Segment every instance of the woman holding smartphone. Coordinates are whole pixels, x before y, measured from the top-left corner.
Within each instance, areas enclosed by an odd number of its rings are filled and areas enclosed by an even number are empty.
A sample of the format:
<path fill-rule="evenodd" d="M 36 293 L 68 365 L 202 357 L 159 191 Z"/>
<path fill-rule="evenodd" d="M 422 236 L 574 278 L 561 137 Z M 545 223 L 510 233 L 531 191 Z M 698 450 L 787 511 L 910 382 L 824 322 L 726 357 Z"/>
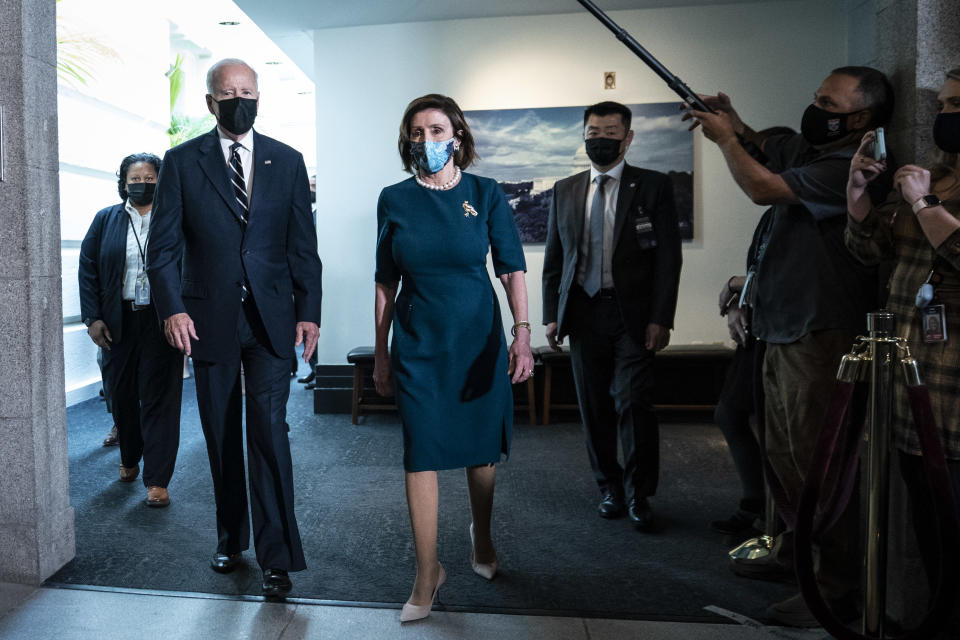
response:
<path fill-rule="evenodd" d="M 922 377 L 929 389 L 934 421 L 938 426 L 949 466 L 955 500 L 960 497 L 960 368 L 960 244 L 960 66 L 949 71 L 936 99 L 938 111 L 932 132 L 936 147 L 930 168 L 907 164 L 894 173 L 894 189 L 884 203 L 874 208 L 866 192 L 868 184 L 887 169 L 886 163 L 873 158 L 874 133 L 868 131 L 851 163 L 847 193 L 849 217 L 845 237 L 846 246 L 863 263 L 876 264 L 883 260 L 893 260 L 894 268 L 890 278 L 887 308 L 897 316 L 897 334 L 906 337 L 913 356 L 917 359 Z M 913 524 L 928 577 L 932 584 L 937 575 L 937 530 L 931 496 L 925 480 L 917 435 L 914 428 L 903 379 L 896 375 L 894 391 L 894 444 L 899 452 L 900 469 L 913 504 Z"/>

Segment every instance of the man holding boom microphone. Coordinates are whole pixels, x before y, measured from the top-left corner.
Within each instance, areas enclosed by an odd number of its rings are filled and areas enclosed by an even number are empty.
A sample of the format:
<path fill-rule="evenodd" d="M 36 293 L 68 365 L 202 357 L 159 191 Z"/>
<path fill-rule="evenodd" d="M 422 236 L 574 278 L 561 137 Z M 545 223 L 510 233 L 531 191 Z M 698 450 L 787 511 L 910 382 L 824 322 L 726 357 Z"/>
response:
<path fill-rule="evenodd" d="M 865 131 L 887 123 L 893 110 L 893 89 L 884 74 L 869 67 L 843 67 L 834 70 L 821 84 L 803 115 L 800 135 L 791 134 L 762 136 L 744 124 L 726 95 L 700 96 L 715 113 L 690 109 L 683 118 L 703 127 L 704 135 L 719 147 L 735 182 L 754 203 L 773 206 L 773 217 L 755 273 L 745 295 L 753 305 L 752 331 L 767 344 L 763 364 L 766 454 L 786 501 L 778 506 L 786 521 L 793 522 L 791 510 L 796 506 L 824 418 L 839 361 L 864 326 L 866 313 L 877 307 L 877 271 L 861 267 L 844 248 L 843 235 L 846 219 L 845 185 L 850 162 Z M 853 593 L 858 583 L 857 506 L 852 501 L 834 527 L 821 537 L 815 570 L 822 594 L 838 615 L 853 613 Z M 792 530 L 779 535 L 772 555 L 756 560 L 734 559 L 733 570 L 743 576 L 770 580 L 791 579 L 793 572 Z M 794 626 L 819 626 L 799 593 L 768 608 L 768 615 L 774 622 Z M 742 146 L 749 143 L 759 146 L 768 159 L 766 165 L 756 160 Z M 831 495 L 831 488 L 825 486 L 823 495 Z"/>

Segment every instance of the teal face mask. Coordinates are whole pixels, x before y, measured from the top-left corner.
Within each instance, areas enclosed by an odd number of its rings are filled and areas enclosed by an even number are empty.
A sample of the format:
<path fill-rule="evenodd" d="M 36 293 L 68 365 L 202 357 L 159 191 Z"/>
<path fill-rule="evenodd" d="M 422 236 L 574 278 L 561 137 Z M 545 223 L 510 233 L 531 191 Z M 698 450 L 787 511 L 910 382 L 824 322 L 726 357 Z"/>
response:
<path fill-rule="evenodd" d="M 449 140 L 436 142 L 434 141 L 412 142 L 410 146 L 411 157 L 422 175 L 431 175 L 440 171 L 447 163 L 453 153 L 454 140 L 452 136 Z"/>

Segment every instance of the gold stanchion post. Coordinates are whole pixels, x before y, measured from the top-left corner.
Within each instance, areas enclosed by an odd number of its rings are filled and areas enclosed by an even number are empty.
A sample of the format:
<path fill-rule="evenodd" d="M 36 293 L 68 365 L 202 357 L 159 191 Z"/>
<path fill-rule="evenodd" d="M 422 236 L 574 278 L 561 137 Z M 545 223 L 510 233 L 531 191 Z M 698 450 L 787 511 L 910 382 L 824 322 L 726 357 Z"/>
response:
<path fill-rule="evenodd" d="M 892 313 L 881 311 L 868 314 L 870 377 L 870 394 L 867 430 L 867 531 L 864 570 L 864 614 L 862 624 L 862 635 L 878 639 L 884 638 L 886 595 L 890 445 L 890 427 L 892 411 L 893 380 L 899 339 L 894 336 L 895 318 Z"/>

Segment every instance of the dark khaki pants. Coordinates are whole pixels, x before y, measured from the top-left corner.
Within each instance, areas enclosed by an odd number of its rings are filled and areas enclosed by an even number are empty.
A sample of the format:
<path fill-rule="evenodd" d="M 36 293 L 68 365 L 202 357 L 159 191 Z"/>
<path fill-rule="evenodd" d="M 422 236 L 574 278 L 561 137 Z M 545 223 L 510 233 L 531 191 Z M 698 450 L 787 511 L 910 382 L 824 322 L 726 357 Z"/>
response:
<path fill-rule="evenodd" d="M 842 355 L 849 352 L 855 338 L 852 332 L 837 330 L 827 330 L 808 334 L 796 342 L 787 344 L 768 344 L 763 362 L 763 385 L 765 396 L 766 452 L 772 467 L 792 504 L 796 505 L 813 455 L 835 382 L 835 377 Z M 846 596 L 858 583 L 861 560 L 858 541 L 858 503 L 855 491 L 849 506 L 833 528 L 824 535 L 817 555 L 817 576 L 824 596 L 830 600 Z M 792 563 L 792 544 L 786 544 L 792 536 L 788 535 L 783 545 L 778 545 L 778 558 L 787 563 Z M 833 488 L 828 480 L 821 492 L 821 496 L 830 496 Z"/>

